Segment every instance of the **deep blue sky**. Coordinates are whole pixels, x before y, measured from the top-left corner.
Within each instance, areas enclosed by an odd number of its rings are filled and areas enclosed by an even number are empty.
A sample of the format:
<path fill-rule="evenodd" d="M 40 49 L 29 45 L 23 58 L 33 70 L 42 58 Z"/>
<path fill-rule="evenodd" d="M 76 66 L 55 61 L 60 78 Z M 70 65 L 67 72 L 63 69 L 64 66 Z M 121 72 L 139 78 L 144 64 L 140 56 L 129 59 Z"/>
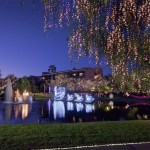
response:
<path fill-rule="evenodd" d="M 94 62 L 90 65 L 88 59 L 82 59 L 78 64 L 72 63 L 71 65 L 69 59 L 68 54 L 67 40 L 66 42 L 67 36 L 67 31 L 64 29 L 53 29 L 44 34 L 43 29 L 43 9 L 41 5 L 41 0 L 36 0 L 35 4 L 32 3 L 31 0 L 26 0 L 22 7 L 18 0 L 0 0 L 0 69 L 2 72 L 3 78 L 9 74 L 14 74 L 19 77 L 26 75 L 26 76 L 33 75 L 41 75 L 42 71 L 47 71 L 49 65 L 55 64 L 58 72 L 60 71 L 72 69 L 73 67 L 77 68 L 86 67 L 94 67 Z M 104 68 L 104 74 L 108 74 L 108 68 Z"/>

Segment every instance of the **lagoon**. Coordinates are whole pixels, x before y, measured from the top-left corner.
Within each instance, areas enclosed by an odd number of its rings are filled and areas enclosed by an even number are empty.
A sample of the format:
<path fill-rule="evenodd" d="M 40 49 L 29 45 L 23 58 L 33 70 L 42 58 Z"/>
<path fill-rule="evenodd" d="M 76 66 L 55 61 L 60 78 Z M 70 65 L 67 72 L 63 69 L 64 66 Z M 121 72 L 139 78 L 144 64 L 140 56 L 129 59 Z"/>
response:
<path fill-rule="evenodd" d="M 125 98 L 121 100 L 121 98 L 117 99 L 118 98 L 112 99 L 107 99 L 101 98 L 101 99 L 88 103 L 84 102 L 66 101 L 67 100 L 60 101 L 62 100 L 56 101 L 58 100 L 44 100 L 42 101 L 34 100 L 33 103 L 21 104 L 8 104 L 0 102 L 0 124 L 28 124 L 49 123 L 67 123 L 84 122 L 105 121 L 110 121 L 137 120 L 149 120 L 150 118 L 150 107 L 149 100 L 146 101 L 133 99 Z"/>

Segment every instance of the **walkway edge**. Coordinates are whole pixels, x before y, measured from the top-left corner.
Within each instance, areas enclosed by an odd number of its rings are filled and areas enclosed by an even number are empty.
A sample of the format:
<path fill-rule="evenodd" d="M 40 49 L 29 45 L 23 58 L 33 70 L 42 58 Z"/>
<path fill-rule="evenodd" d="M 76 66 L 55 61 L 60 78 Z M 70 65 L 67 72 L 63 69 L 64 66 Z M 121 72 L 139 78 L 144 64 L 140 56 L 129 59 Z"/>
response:
<path fill-rule="evenodd" d="M 130 145 L 134 145 L 134 144 L 138 145 L 139 143 L 139 145 L 144 144 L 150 144 L 150 142 L 137 142 L 133 143 L 124 143 L 112 144 L 108 144 L 98 145 L 84 146 L 68 147 L 64 148 L 57 148 L 43 149 L 39 149 L 42 150 L 63 150 L 72 149 L 79 148 L 77 149 L 85 148 L 96 147 L 100 147 L 109 146 L 107 147 L 112 146 L 117 146 Z"/>

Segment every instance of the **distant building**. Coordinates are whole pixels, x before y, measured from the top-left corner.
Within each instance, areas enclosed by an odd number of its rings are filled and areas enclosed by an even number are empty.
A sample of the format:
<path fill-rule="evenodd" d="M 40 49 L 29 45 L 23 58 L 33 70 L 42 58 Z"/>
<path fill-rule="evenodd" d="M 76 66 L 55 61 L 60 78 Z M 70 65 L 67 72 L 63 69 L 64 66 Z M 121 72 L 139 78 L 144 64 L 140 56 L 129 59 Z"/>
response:
<path fill-rule="evenodd" d="M 95 79 L 99 77 L 103 77 L 103 72 L 102 68 L 92 68 L 89 67 L 85 68 L 75 69 L 75 68 L 71 70 L 62 71 L 58 72 L 54 72 L 52 75 L 50 72 L 42 72 L 41 78 L 44 80 L 47 79 L 54 79 L 55 77 L 56 76 L 62 74 L 69 78 L 73 77 L 76 78 L 80 78 L 91 79 Z"/>

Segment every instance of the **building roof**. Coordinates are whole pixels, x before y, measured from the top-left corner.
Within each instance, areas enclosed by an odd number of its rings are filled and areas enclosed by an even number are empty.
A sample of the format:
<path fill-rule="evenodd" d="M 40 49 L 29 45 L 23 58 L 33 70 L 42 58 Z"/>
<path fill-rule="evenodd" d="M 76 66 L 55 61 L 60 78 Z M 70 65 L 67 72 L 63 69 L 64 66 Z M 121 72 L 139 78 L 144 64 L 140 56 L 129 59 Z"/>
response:
<path fill-rule="evenodd" d="M 75 68 L 71 70 L 60 71 L 52 74 L 64 74 L 77 73 L 81 72 L 82 73 L 88 70 L 96 70 L 96 69 L 100 70 L 98 69 L 102 70 L 102 68 L 98 68 L 84 67 L 86 68 L 81 68 L 77 69 Z M 51 74 L 48 72 L 42 72 L 42 76 L 48 76 Z M 102 73 L 102 72 L 101 71 L 101 73 Z"/>

